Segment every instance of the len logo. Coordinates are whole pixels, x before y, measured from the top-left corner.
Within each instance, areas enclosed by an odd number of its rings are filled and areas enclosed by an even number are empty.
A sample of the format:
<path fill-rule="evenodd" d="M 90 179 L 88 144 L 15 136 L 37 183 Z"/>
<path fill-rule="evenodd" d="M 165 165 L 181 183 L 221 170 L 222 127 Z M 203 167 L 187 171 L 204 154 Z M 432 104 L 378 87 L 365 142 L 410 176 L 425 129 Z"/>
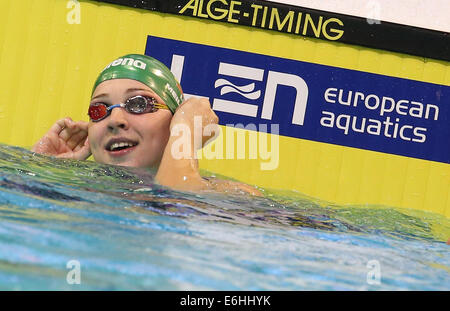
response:
<path fill-rule="evenodd" d="M 264 69 L 235 64 L 224 62 L 219 62 L 217 74 L 219 77 L 215 80 L 214 87 L 220 89 L 220 95 L 233 94 L 237 94 L 245 100 L 245 102 L 236 101 L 223 98 L 215 98 L 211 99 L 213 110 L 218 111 L 255 118 L 257 118 L 260 110 L 260 119 L 272 120 L 272 117 L 275 104 L 275 100 L 278 86 L 282 85 L 293 88 L 296 93 L 291 122 L 296 125 L 303 125 L 305 120 L 305 115 L 308 97 L 308 87 L 304 79 L 299 76 L 292 74 L 268 70 L 267 79 L 264 81 L 265 71 Z M 178 81 L 182 79 L 185 56 L 174 54 L 172 58 L 171 69 Z M 264 82 L 265 86 L 264 97 L 262 101 L 262 107 L 259 111 L 261 101 L 257 101 L 261 98 L 261 90 L 255 90 L 255 81 Z M 254 81 L 244 85 L 237 85 L 230 82 L 231 78 L 239 78 Z M 185 97 L 188 98 L 193 95 L 185 94 Z"/>

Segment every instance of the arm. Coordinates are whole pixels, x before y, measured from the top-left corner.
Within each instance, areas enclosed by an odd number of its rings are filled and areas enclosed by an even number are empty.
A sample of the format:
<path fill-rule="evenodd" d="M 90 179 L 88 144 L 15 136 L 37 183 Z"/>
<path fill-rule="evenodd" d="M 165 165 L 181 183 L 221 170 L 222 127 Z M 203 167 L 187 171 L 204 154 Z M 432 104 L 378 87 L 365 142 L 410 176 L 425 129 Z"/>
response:
<path fill-rule="evenodd" d="M 182 104 L 175 113 L 171 121 L 170 127 L 171 135 L 167 144 L 155 179 L 161 184 L 179 190 L 195 191 L 208 189 L 211 187 L 210 183 L 201 177 L 198 170 L 198 161 L 195 156 L 198 150 L 205 146 L 214 135 L 203 135 L 205 127 L 216 128 L 212 131 L 219 134 L 218 118 L 211 108 L 208 100 L 200 98 L 191 98 Z"/>
<path fill-rule="evenodd" d="M 253 195 L 262 196 L 261 192 L 252 186 L 237 182 L 212 178 L 208 180 L 201 177 L 198 168 L 199 168 L 198 161 L 195 156 L 198 150 L 204 147 L 215 139 L 221 131 L 218 125 L 218 118 L 211 108 L 208 100 L 199 98 L 191 98 L 179 107 L 173 117 L 170 126 L 171 135 L 167 144 L 157 173 L 155 179 L 161 184 L 177 190 L 190 191 L 212 190 L 215 191 L 233 193 L 247 193 Z"/>
<path fill-rule="evenodd" d="M 87 159 L 91 154 L 87 137 L 88 135 L 88 122 L 82 121 L 74 122 L 69 118 L 65 118 L 57 121 L 43 137 L 32 147 L 31 151 L 41 154 L 53 156 L 60 158 L 68 158 L 82 160 Z"/>

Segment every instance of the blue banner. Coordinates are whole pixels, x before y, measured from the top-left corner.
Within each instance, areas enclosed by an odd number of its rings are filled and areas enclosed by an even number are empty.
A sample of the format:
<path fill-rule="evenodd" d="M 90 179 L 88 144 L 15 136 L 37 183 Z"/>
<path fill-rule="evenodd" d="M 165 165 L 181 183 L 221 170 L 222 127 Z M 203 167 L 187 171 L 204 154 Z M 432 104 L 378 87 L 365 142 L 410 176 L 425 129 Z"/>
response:
<path fill-rule="evenodd" d="M 280 135 L 434 161 L 450 163 L 450 145 L 448 137 L 450 133 L 449 111 L 450 87 L 446 86 L 328 66 L 223 48 L 148 36 L 146 54 L 156 58 L 168 66 L 179 80 L 186 95 L 207 97 L 220 120 L 221 125 L 235 126 L 237 124 L 246 125 L 279 124 Z"/>

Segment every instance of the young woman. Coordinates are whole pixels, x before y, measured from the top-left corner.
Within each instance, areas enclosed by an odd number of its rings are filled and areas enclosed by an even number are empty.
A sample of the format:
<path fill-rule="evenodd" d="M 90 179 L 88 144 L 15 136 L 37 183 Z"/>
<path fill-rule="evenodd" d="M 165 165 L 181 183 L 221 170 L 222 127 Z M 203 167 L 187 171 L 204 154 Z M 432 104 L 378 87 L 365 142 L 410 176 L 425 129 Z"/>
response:
<path fill-rule="evenodd" d="M 156 181 L 161 184 L 179 190 L 194 191 L 209 190 L 231 192 L 244 192 L 256 195 L 262 195 L 259 191 L 248 185 L 229 181 L 201 178 L 198 169 L 198 162 L 194 155 L 200 149 L 215 138 L 213 134 L 219 133 L 218 118 L 206 99 L 194 98 L 184 101 L 183 93 L 180 85 L 167 67 L 155 59 L 145 55 L 131 54 L 114 60 L 101 72 L 94 85 L 88 113 L 91 121 L 74 121 L 69 118 L 58 120 L 38 143 L 33 146 L 32 151 L 61 158 L 85 160 L 92 154 L 96 162 L 107 164 L 146 168 L 157 168 Z M 194 137 L 194 133 L 202 133 L 202 137 Z M 202 127 L 194 130 L 194 125 Z"/>

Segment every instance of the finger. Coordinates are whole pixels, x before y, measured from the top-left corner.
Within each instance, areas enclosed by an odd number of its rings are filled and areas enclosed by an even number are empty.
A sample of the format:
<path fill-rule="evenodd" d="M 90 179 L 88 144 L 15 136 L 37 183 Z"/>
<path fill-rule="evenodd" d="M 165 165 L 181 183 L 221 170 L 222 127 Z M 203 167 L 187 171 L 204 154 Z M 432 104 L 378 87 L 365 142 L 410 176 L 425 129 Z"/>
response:
<path fill-rule="evenodd" d="M 80 148 L 76 151 L 71 151 L 55 155 L 58 158 L 74 159 L 79 160 L 86 160 L 91 154 L 90 148 L 88 144 L 84 144 L 83 147 Z"/>
<path fill-rule="evenodd" d="M 211 108 L 211 104 L 208 98 L 202 97 L 201 100 L 204 105 L 210 108 Z"/>
<path fill-rule="evenodd" d="M 187 100 L 182 103 L 182 104 L 177 107 L 174 113 L 175 114 L 178 112 L 183 110 L 184 106 L 188 103 L 190 99 Z"/>
<path fill-rule="evenodd" d="M 198 105 L 203 105 L 211 107 L 210 103 L 209 98 L 206 97 L 194 96 L 186 100 L 180 105 L 177 107 L 177 111 L 178 110 L 185 107 L 183 106 L 188 106 L 189 104 Z"/>
<path fill-rule="evenodd" d="M 74 151 L 78 151 L 79 150 L 85 146 L 88 146 L 89 147 L 88 137 L 87 136 L 85 137 L 79 141 L 77 145 L 73 148 Z"/>
<path fill-rule="evenodd" d="M 63 141 L 67 143 L 74 135 L 80 132 L 80 130 L 78 129 L 74 129 L 66 127 L 58 134 L 59 138 L 63 140 Z"/>
<path fill-rule="evenodd" d="M 76 121 L 78 122 L 74 122 L 74 126 L 83 130 L 88 131 L 88 129 L 89 123 L 85 121 Z"/>
<path fill-rule="evenodd" d="M 86 160 L 91 154 L 91 153 L 89 145 L 84 144 L 78 151 L 74 152 L 73 153 L 73 158 L 79 160 Z"/>
<path fill-rule="evenodd" d="M 210 123 L 218 124 L 219 119 L 215 112 L 212 110 L 211 109 L 210 119 Z"/>
<path fill-rule="evenodd" d="M 68 118 L 61 119 L 55 122 L 52 126 L 49 131 L 49 133 L 53 133 L 57 135 L 59 135 L 61 132 L 66 126 L 66 122 L 69 122 L 67 121 L 71 119 L 67 117 Z"/>
<path fill-rule="evenodd" d="M 70 149 L 74 150 L 75 147 L 81 144 L 81 146 L 84 145 L 84 142 L 88 135 L 88 132 L 80 129 L 78 132 L 74 132 L 74 134 L 66 141 L 67 145 Z"/>
<path fill-rule="evenodd" d="M 75 122 L 71 120 L 66 120 L 65 127 L 59 134 L 60 138 L 67 142 L 72 139 L 73 136 L 78 134 L 81 130 L 87 132 L 88 124 L 83 122 L 84 121 Z"/>

